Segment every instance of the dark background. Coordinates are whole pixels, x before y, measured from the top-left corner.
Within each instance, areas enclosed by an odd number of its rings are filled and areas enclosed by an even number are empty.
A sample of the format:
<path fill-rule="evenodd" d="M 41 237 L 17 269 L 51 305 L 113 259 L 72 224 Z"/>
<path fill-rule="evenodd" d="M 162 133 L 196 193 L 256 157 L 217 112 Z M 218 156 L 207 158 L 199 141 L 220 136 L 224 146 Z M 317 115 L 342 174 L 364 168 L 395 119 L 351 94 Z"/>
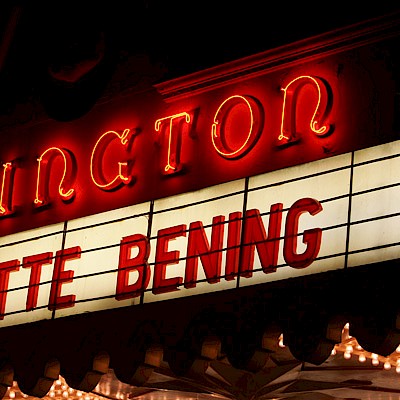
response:
<path fill-rule="evenodd" d="M 348 25 L 395 12 L 400 9 L 396 2 L 321 2 L 245 1 L 206 0 L 195 2 L 143 0 L 127 1 L 38 1 L 2 1 L 0 5 L 0 116 L 12 114 L 15 104 L 43 100 L 52 118 L 70 120 L 81 116 L 88 111 L 105 87 L 117 64 L 130 55 L 146 54 L 154 64 L 162 65 L 165 71 L 163 81 L 196 71 Z M 49 66 L 54 73 L 81 65 L 82 61 L 95 58 L 100 40 L 104 51 L 100 70 L 94 78 L 89 75 L 66 82 L 58 75 L 49 75 Z M 67 115 L 50 109 L 54 99 L 63 105 L 59 98 L 70 97 L 64 104 L 77 103 L 82 96 L 82 90 L 91 94 L 85 105 Z M 79 94 L 70 94 L 79 87 Z"/>

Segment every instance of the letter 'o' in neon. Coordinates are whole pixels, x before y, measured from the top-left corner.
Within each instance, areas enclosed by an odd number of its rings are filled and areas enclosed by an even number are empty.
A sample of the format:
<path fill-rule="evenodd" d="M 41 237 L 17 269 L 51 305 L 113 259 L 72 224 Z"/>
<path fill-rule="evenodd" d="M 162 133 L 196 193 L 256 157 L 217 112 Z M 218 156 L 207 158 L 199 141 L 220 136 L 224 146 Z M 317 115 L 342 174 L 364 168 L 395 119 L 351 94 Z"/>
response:
<path fill-rule="evenodd" d="M 249 96 L 233 95 L 222 102 L 215 114 L 212 126 L 211 133 L 212 142 L 215 149 L 223 158 L 232 159 L 239 158 L 245 154 L 254 146 L 260 135 L 263 125 L 263 111 L 261 105 L 253 98 Z M 232 148 L 227 142 L 227 129 L 226 122 L 228 119 L 232 110 L 239 105 L 244 105 L 248 108 L 249 129 L 246 138 L 243 143 L 236 148 Z"/>

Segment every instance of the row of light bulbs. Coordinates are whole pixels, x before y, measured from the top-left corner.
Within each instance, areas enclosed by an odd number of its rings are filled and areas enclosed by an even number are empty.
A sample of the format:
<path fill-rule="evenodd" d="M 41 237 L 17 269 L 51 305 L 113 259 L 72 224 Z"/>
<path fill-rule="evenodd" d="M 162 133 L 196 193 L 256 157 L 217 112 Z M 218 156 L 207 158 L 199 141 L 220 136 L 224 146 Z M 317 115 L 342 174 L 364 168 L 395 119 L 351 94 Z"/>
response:
<path fill-rule="evenodd" d="M 365 351 L 358 343 L 356 339 L 349 334 L 349 325 L 347 322 L 342 331 L 342 341 L 333 348 L 331 355 L 333 356 L 342 351 L 344 359 L 349 360 L 354 356 L 358 356 L 358 362 L 363 363 L 370 359 L 373 366 L 383 365 L 384 370 L 391 370 L 394 366 L 396 372 L 400 374 L 400 344 L 392 354 L 387 357 L 381 356 L 377 354 Z M 52 399 L 63 399 L 90 400 L 104 400 L 111 394 L 106 392 L 103 397 L 92 393 L 86 393 L 72 388 L 68 386 L 64 379 L 60 375 L 59 380 L 55 381 L 46 397 Z M 26 398 L 29 396 L 21 392 L 14 380 L 13 386 L 8 389 L 3 400 Z M 127 400 L 127 394 L 120 390 L 113 396 L 118 400 Z M 278 337 L 278 345 L 282 348 L 286 347 L 284 343 L 283 334 Z"/>

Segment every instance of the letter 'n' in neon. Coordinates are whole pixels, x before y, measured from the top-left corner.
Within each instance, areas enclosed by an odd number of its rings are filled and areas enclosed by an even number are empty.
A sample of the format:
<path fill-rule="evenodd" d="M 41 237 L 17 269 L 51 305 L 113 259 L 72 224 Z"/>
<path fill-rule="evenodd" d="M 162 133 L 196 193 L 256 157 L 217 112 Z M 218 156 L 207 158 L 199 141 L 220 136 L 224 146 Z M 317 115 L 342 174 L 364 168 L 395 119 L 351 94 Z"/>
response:
<path fill-rule="evenodd" d="M 333 132 L 333 125 L 326 122 L 332 106 L 332 92 L 328 83 L 321 79 L 316 77 L 306 75 L 302 75 L 289 82 L 285 87 L 281 88 L 284 94 L 283 99 L 280 133 L 278 137 L 278 145 L 283 145 L 296 142 L 298 140 L 297 115 L 297 108 L 299 101 L 299 95 L 305 85 L 310 85 L 314 86 L 317 95 L 315 108 L 309 123 L 309 127 L 311 132 L 318 136 L 326 136 Z"/>
<path fill-rule="evenodd" d="M 63 169 L 62 176 L 59 183 L 58 192 L 63 201 L 68 201 L 72 199 L 75 194 L 75 190 L 72 186 L 76 173 L 76 162 L 71 152 L 57 147 L 51 147 L 44 151 L 41 156 L 37 159 L 38 163 L 36 187 L 36 195 L 33 203 L 37 206 L 43 206 L 49 203 L 49 185 L 51 173 L 51 167 L 56 157 L 62 157 L 63 163 Z"/>

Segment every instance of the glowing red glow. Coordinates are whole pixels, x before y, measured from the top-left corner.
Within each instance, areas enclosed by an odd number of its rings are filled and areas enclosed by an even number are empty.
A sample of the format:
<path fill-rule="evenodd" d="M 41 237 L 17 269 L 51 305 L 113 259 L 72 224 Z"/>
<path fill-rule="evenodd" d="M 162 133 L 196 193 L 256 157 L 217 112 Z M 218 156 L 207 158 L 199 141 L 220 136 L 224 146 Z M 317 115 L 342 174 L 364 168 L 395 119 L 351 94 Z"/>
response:
<path fill-rule="evenodd" d="M 172 174 L 180 170 L 180 153 L 181 147 L 182 125 L 173 123 L 176 121 L 180 122 L 185 121 L 186 124 L 189 124 L 191 120 L 190 116 L 187 112 L 183 112 L 177 114 L 159 119 L 156 120 L 155 124 L 155 128 L 156 132 L 159 132 L 164 122 L 169 122 L 168 130 L 168 138 L 167 149 L 166 162 L 162 169 L 165 174 Z M 174 125 L 176 127 L 174 130 Z"/>
<path fill-rule="evenodd" d="M 131 140 L 133 132 L 129 129 L 125 129 L 121 134 L 115 131 L 108 131 L 101 135 L 94 146 L 92 151 L 90 163 L 90 172 L 92 180 L 96 186 L 104 190 L 112 190 L 123 184 L 127 185 L 131 182 L 132 178 L 129 161 L 117 161 L 118 168 L 118 172 L 114 174 L 111 178 L 106 178 L 104 171 L 105 170 L 104 161 L 107 151 L 111 142 L 118 139 L 125 150 L 128 150 Z"/>
<path fill-rule="evenodd" d="M 314 86 L 317 92 L 317 97 L 315 109 L 309 123 L 310 130 L 318 136 L 323 136 L 331 133 L 331 126 L 328 124 L 323 124 L 330 110 L 331 102 L 330 88 L 326 82 L 319 78 L 306 75 L 302 75 L 290 81 L 287 86 L 280 89 L 284 92 L 283 100 L 280 135 L 279 133 L 278 140 L 282 143 L 286 143 L 297 139 L 296 112 L 296 108 L 298 100 L 298 96 L 300 91 L 305 85 L 310 84 Z"/>
<path fill-rule="evenodd" d="M 262 113 L 261 108 L 251 96 L 234 95 L 224 100 L 218 108 L 215 114 L 211 130 L 211 136 L 213 145 L 216 151 L 222 156 L 229 159 L 241 157 L 250 150 L 257 140 L 262 130 Z M 234 131 L 234 127 L 235 123 L 232 123 L 231 119 L 238 120 L 233 117 L 235 112 L 239 114 L 241 118 L 246 120 L 245 115 L 247 118 L 248 127 L 241 127 L 244 131 L 248 130 L 247 133 L 240 132 L 240 136 L 246 136 L 241 144 L 233 143 L 229 138 L 231 131 Z M 247 113 L 239 108 L 245 106 Z"/>
<path fill-rule="evenodd" d="M 51 165 L 55 157 L 61 156 L 63 160 L 63 170 L 58 189 L 58 192 L 61 198 L 65 201 L 70 200 L 74 195 L 75 191 L 73 188 L 65 189 L 64 184 L 71 186 L 75 171 L 74 160 L 71 154 L 67 150 L 56 147 L 51 147 L 44 151 L 41 156 L 37 159 L 38 163 L 36 187 L 36 195 L 33 203 L 38 206 L 47 204 L 48 202 L 49 183 L 51 170 Z"/>

